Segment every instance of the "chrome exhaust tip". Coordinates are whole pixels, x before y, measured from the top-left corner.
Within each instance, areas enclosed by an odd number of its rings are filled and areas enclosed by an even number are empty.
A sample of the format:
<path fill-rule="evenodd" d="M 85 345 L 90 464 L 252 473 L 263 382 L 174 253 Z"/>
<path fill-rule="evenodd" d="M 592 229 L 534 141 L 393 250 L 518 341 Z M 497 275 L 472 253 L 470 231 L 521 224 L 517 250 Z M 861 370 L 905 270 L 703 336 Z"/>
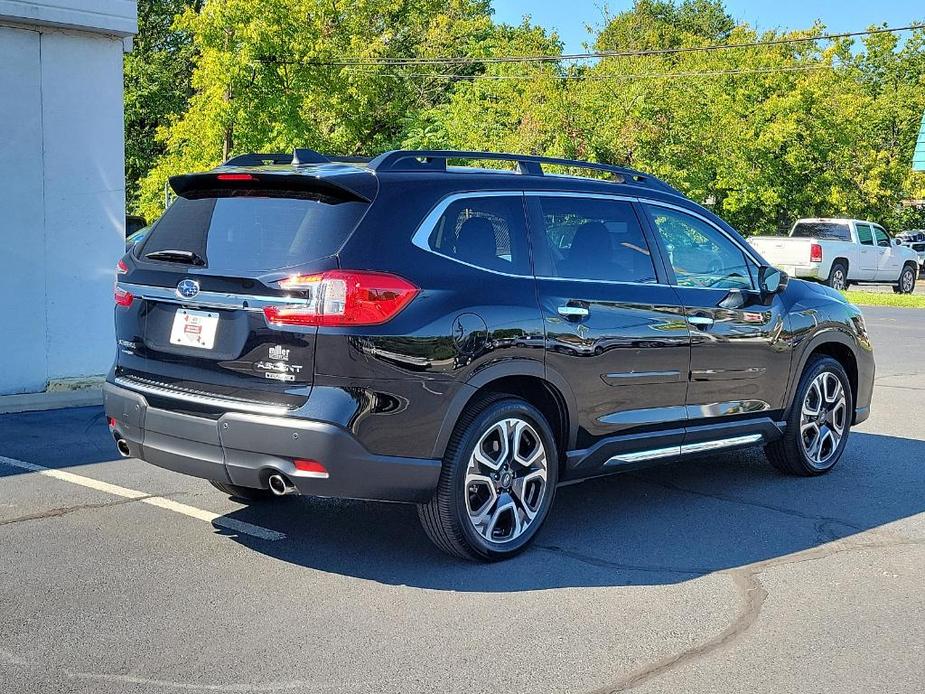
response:
<path fill-rule="evenodd" d="M 283 496 L 298 493 L 295 487 L 283 474 L 275 473 L 269 477 L 268 481 L 269 487 L 272 493 L 277 496 Z"/>
<path fill-rule="evenodd" d="M 117 449 L 122 457 L 131 457 L 131 455 L 128 443 L 125 439 L 120 438 L 116 442 Z"/>

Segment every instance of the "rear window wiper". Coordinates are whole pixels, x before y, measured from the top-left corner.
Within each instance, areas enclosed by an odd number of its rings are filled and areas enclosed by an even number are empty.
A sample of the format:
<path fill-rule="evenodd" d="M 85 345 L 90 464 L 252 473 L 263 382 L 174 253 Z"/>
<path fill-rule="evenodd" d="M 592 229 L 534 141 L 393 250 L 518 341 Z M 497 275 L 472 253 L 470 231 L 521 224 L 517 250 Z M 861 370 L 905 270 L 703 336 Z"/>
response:
<path fill-rule="evenodd" d="M 205 266 L 205 260 L 193 251 L 172 249 L 156 250 L 145 254 L 145 258 L 153 260 L 174 261 L 186 262 L 192 265 L 201 266 Z"/>

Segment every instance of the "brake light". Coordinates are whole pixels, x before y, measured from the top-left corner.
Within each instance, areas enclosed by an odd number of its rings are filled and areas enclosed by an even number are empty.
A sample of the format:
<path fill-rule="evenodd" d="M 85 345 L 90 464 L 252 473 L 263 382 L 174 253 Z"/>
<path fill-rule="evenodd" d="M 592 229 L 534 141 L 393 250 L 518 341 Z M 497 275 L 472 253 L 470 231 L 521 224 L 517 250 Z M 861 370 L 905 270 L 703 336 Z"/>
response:
<path fill-rule="evenodd" d="M 823 257 L 822 248 L 820 244 L 816 243 L 812 243 L 810 249 L 810 262 L 822 262 Z"/>
<path fill-rule="evenodd" d="M 124 307 L 129 307 L 133 304 L 134 297 L 132 293 L 120 287 L 116 284 L 114 288 L 114 298 L 116 305 Z"/>
<path fill-rule="evenodd" d="M 257 180 L 255 176 L 245 173 L 231 173 L 227 174 L 217 174 L 217 180 L 222 181 L 252 181 Z"/>
<path fill-rule="evenodd" d="M 116 266 L 116 275 L 126 274 L 129 269 L 124 260 L 120 259 Z"/>
<path fill-rule="evenodd" d="M 312 326 L 363 326 L 383 324 L 393 318 L 410 303 L 420 290 L 403 278 L 386 273 L 336 270 L 316 275 L 293 276 L 279 282 L 280 289 L 303 292 L 308 295 L 306 304 L 270 306 L 263 309 L 268 323 L 279 325 Z"/>

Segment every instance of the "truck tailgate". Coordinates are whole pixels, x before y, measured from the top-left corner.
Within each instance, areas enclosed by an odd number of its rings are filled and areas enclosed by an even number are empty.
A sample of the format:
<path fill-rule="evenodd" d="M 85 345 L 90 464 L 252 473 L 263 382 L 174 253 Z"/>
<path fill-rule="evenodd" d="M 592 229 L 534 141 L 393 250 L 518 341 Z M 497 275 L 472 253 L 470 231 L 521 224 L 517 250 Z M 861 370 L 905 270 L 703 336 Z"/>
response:
<path fill-rule="evenodd" d="M 799 238 L 768 236 L 750 238 L 749 243 L 774 266 L 803 265 L 810 263 L 810 255 L 811 245 L 816 240 L 809 238 Z"/>

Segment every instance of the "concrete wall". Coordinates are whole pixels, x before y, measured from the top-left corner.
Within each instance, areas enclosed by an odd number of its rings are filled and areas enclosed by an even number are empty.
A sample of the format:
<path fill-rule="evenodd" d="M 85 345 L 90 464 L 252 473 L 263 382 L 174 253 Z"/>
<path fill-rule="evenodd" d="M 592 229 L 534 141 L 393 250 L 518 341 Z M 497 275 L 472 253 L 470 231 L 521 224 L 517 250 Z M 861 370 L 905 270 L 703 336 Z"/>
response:
<path fill-rule="evenodd" d="M 0 292 L 4 306 L 0 313 L 0 395 L 43 391 L 51 381 L 105 374 L 114 355 L 112 284 L 114 266 L 124 249 L 124 158 L 122 92 L 122 39 L 118 36 L 40 27 L 27 28 L 0 25 Z"/>

